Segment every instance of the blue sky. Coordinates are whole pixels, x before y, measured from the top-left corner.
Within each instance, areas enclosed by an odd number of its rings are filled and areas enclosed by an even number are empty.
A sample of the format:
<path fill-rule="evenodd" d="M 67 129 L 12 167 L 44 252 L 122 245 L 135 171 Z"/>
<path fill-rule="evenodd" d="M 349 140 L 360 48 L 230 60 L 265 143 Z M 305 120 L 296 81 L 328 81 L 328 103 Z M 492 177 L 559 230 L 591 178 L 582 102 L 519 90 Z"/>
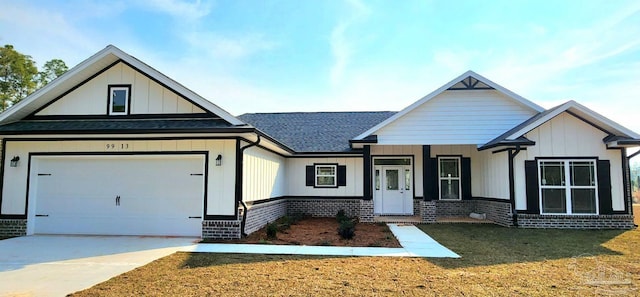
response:
<path fill-rule="evenodd" d="M 110 44 L 114 44 L 236 115 L 248 112 L 305 111 L 400 110 L 469 69 L 547 108 L 573 99 L 635 131 L 640 132 L 640 21 L 640 1 L 545 1 L 463 1 L 333 1 L 205 1 L 152 0 L 106 1 L 22 1 L 0 0 L 0 44 L 12 44 L 18 50 L 33 57 L 39 66 L 54 58 L 61 58 L 71 67 Z"/>

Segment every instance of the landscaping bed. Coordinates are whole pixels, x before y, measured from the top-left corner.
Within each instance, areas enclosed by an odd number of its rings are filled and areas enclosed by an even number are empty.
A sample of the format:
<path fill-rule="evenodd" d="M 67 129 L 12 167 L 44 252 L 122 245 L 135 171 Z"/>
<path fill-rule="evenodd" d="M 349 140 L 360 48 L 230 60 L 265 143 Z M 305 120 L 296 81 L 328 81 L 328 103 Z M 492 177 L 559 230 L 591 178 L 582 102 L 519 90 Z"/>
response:
<path fill-rule="evenodd" d="M 370 223 L 355 223 L 355 236 L 350 239 L 342 239 L 338 232 L 339 223 L 336 218 L 318 218 L 306 217 L 293 220 L 286 218 L 280 219 L 274 223 L 278 230 L 274 239 L 267 236 L 267 226 L 251 234 L 245 238 L 237 240 L 225 241 L 218 241 L 216 242 L 237 243 L 269 244 L 288 245 L 305 245 L 328 246 L 374 247 L 401 247 L 399 243 L 387 226 L 382 223 L 378 224 Z"/>

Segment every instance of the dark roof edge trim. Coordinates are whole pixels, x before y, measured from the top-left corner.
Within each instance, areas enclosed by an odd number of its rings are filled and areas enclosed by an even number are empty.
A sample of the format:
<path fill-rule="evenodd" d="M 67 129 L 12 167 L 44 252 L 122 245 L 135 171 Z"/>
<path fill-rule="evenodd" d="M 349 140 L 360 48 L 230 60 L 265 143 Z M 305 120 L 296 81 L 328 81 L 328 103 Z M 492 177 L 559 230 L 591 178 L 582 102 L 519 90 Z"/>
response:
<path fill-rule="evenodd" d="M 0 132 L 0 136 L 5 135 L 43 135 L 60 134 L 64 135 L 71 134 L 162 134 L 185 133 L 241 133 L 254 132 L 255 128 L 241 128 L 213 128 L 191 129 L 141 129 L 119 130 L 58 130 L 36 131 L 6 131 Z"/>
<path fill-rule="evenodd" d="M 506 146 L 512 146 L 516 145 L 523 146 L 532 146 L 536 144 L 535 141 L 530 140 L 526 138 L 522 136 L 514 140 L 504 140 L 497 143 L 492 144 L 488 145 L 484 145 L 478 148 L 478 151 L 481 151 L 497 147 Z"/>
<path fill-rule="evenodd" d="M 353 139 L 349 140 L 349 143 L 353 144 L 354 143 L 374 143 L 372 144 L 378 143 L 378 140 L 377 135 L 370 135 L 362 139 Z"/>

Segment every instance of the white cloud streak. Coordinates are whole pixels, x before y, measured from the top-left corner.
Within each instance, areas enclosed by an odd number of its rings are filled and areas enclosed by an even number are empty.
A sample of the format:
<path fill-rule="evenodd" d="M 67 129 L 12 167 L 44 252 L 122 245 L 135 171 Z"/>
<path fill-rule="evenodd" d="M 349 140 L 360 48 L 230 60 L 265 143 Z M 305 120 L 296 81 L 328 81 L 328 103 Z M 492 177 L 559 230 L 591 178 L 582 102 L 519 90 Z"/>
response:
<path fill-rule="evenodd" d="M 330 40 L 331 51 L 334 58 L 334 62 L 330 71 L 330 82 L 335 86 L 341 84 L 343 81 L 344 74 L 349 63 L 349 61 L 355 50 L 355 46 L 356 38 L 348 36 L 348 31 L 350 27 L 367 17 L 370 13 L 370 9 L 359 0 L 348 0 L 347 3 L 352 11 L 351 15 L 345 19 L 341 20 L 333 29 L 331 33 Z"/>

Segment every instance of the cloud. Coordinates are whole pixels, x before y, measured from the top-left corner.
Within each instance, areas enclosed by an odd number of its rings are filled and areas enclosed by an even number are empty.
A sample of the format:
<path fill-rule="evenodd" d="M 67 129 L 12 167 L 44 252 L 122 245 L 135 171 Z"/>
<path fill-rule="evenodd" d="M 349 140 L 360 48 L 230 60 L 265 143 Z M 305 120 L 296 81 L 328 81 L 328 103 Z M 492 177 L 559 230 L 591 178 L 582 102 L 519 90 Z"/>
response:
<path fill-rule="evenodd" d="M 188 1 L 176 0 L 141 0 L 137 2 L 142 6 L 170 15 L 183 21 L 195 21 L 208 15 L 211 11 L 213 7 L 213 3 L 211 1 L 203 0 Z"/>
<path fill-rule="evenodd" d="M 334 62 L 330 70 L 330 81 L 333 85 L 337 85 L 341 83 L 345 72 L 354 51 L 355 38 L 351 38 L 347 36 L 348 30 L 356 23 L 361 21 L 370 14 L 370 9 L 359 0 L 348 0 L 347 3 L 350 7 L 352 11 L 350 16 L 338 22 L 336 26 L 332 30 L 330 40 L 331 51 L 334 59 Z"/>
<path fill-rule="evenodd" d="M 18 51 L 32 56 L 39 65 L 43 65 L 45 61 L 54 58 L 61 58 L 71 67 L 82 60 L 84 55 L 88 55 L 105 45 L 97 45 L 95 40 L 74 25 L 68 16 L 57 11 L 25 2 L 13 1 L 9 4 L 4 4 L 0 12 L 0 24 L 5 28 L 12 27 L 20 30 L 3 30 L 0 34 L 0 43 L 14 44 Z"/>
<path fill-rule="evenodd" d="M 226 36 L 220 33 L 214 32 L 194 31 L 192 32 L 186 32 L 183 37 L 189 45 L 198 55 L 203 53 L 210 57 L 217 59 L 238 59 L 247 57 L 259 52 L 271 50 L 278 46 L 278 43 L 268 40 L 261 34 L 238 34 L 233 37 Z M 205 57 L 199 56 L 200 60 Z"/>

